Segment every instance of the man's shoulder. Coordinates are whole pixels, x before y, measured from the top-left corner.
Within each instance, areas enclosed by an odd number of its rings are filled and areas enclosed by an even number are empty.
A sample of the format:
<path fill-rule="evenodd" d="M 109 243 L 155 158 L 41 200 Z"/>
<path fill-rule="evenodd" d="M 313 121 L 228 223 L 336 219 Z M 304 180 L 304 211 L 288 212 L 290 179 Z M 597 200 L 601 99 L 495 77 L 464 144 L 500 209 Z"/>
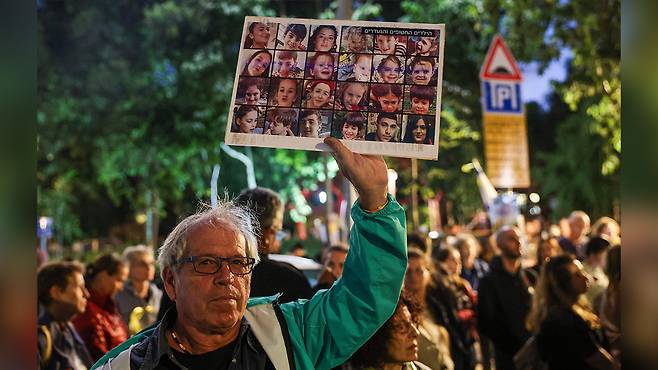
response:
<path fill-rule="evenodd" d="M 304 277 L 303 273 L 293 265 L 289 263 L 281 261 L 277 261 L 270 259 L 263 259 L 259 263 L 254 270 L 254 275 L 263 274 L 268 274 L 273 273 L 278 275 L 280 274 L 284 275 L 288 277 L 293 276 L 299 276 Z"/>

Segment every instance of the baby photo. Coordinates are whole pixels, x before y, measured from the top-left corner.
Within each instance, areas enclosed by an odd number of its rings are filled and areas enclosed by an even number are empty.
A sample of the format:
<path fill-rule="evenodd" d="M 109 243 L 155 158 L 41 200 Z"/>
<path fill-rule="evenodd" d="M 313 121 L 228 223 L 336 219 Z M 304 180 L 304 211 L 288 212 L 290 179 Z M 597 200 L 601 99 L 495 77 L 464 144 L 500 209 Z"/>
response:
<path fill-rule="evenodd" d="M 438 56 L 439 40 L 438 31 L 436 36 L 413 36 L 409 37 L 408 45 L 408 49 L 411 53 L 411 55 L 418 56 Z"/>
<path fill-rule="evenodd" d="M 277 49 L 282 50 L 289 50 L 302 51 L 306 50 L 306 46 L 308 31 L 307 25 L 292 23 L 289 24 L 283 23 L 279 24 L 277 40 Z"/>
<path fill-rule="evenodd" d="M 269 108 L 267 112 L 267 120 L 265 124 L 265 135 L 292 136 L 296 136 L 297 126 L 298 110 L 290 108 Z"/>
<path fill-rule="evenodd" d="M 299 137 L 323 138 L 329 135 L 332 121 L 332 111 L 311 109 L 302 109 L 300 114 L 299 123 Z"/>
<path fill-rule="evenodd" d="M 310 79 L 333 80 L 337 64 L 337 54 L 334 54 L 326 52 L 316 52 L 314 53 L 309 53 L 306 62 L 306 71 L 305 78 Z"/>
<path fill-rule="evenodd" d="M 392 54 L 399 55 L 406 55 L 407 51 L 406 43 L 407 41 L 407 36 L 383 35 L 374 35 L 374 54 L 384 54 L 388 55 Z"/>
<path fill-rule="evenodd" d="M 318 109 L 332 109 L 334 105 L 333 100 L 334 100 L 335 82 L 323 80 L 311 80 L 304 83 L 304 99 L 302 105 L 303 108 Z"/>
<path fill-rule="evenodd" d="M 340 51 L 350 53 L 368 53 L 372 52 L 373 35 L 363 35 L 363 27 L 353 26 L 343 26 L 342 31 Z"/>
<path fill-rule="evenodd" d="M 299 107 L 302 93 L 302 80 L 290 79 L 274 78 L 270 80 L 269 100 L 268 105 L 282 107 Z"/>
<path fill-rule="evenodd" d="M 244 43 L 244 48 L 251 49 L 272 49 L 274 48 L 278 24 L 274 23 L 269 23 L 253 22 L 248 25 L 247 34 Z"/>
<path fill-rule="evenodd" d="M 331 135 L 334 137 L 345 140 L 364 140 L 367 120 L 367 113 L 355 112 L 334 112 L 334 117 Z"/>
<path fill-rule="evenodd" d="M 339 32 L 337 27 L 333 25 L 315 25 L 311 27 L 311 35 L 309 36 L 308 47 L 308 51 L 337 52 L 337 43 L 339 39 Z"/>
<path fill-rule="evenodd" d="M 264 108 L 244 105 L 235 105 L 233 113 L 233 122 L 231 126 L 231 132 L 253 134 L 260 134 L 263 132 L 264 120 L 263 114 L 264 112 Z"/>
<path fill-rule="evenodd" d="M 435 132 L 434 129 L 434 116 L 408 115 L 403 115 L 403 121 L 404 131 L 403 142 L 408 143 L 432 145 L 434 141 Z"/>
<path fill-rule="evenodd" d="M 402 86 L 397 84 L 376 84 L 372 83 L 370 87 L 370 111 L 383 112 L 397 112 L 401 111 L 403 98 Z"/>
<path fill-rule="evenodd" d="M 410 57 L 406 70 L 406 83 L 411 84 L 437 86 L 437 81 L 436 71 L 437 67 L 437 58 L 420 56 Z"/>
<path fill-rule="evenodd" d="M 272 77 L 295 78 L 304 78 L 304 71 L 303 67 L 305 64 L 306 52 L 301 52 L 289 50 L 282 50 L 280 51 L 276 51 L 271 75 Z"/>
<path fill-rule="evenodd" d="M 368 83 L 352 81 L 347 82 L 338 82 L 334 104 L 335 110 L 364 111 L 368 109 Z"/>
<path fill-rule="evenodd" d="M 236 95 L 236 104 L 257 105 L 266 105 L 269 85 L 269 78 L 249 77 L 240 77 L 239 80 Z"/>
<path fill-rule="evenodd" d="M 359 54 L 341 53 L 339 57 L 340 63 L 338 69 L 338 80 L 343 81 L 352 81 L 369 82 L 371 77 L 373 56 L 370 54 Z"/>
<path fill-rule="evenodd" d="M 435 114 L 436 110 L 436 88 L 432 86 L 417 85 L 405 86 L 405 96 L 403 109 L 404 113 L 424 115 L 427 114 Z"/>
<path fill-rule="evenodd" d="M 373 61 L 373 68 L 374 72 L 373 77 L 373 82 L 392 83 L 402 83 L 404 75 L 404 57 L 392 55 L 375 55 Z"/>
<path fill-rule="evenodd" d="M 266 50 L 254 50 L 252 51 L 245 51 L 240 62 L 241 69 L 240 76 L 255 77 L 268 77 L 272 60 L 272 55 L 270 51 Z"/>

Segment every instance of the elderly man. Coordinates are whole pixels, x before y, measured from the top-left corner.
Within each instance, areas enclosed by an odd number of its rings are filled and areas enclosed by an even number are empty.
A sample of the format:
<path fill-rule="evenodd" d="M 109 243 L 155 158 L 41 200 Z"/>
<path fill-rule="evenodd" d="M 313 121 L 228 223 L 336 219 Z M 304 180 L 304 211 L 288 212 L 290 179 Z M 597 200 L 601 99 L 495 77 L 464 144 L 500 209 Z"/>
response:
<path fill-rule="evenodd" d="M 258 260 L 257 243 L 249 211 L 229 203 L 220 205 L 216 208 L 187 218 L 174 229 L 160 249 L 159 261 L 167 294 L 175 301 L 175 305 L 155 328 L 137 335 L 110 352 L 94 366 L 115 369 L 329 369 L 344 362 L 391 316 L 395 309 L 401 288 L 406 266 L 405 216 L 402 207 L 386 193 L 387 171 L 383 158 L 353 154 L 335 138 L 326 138 L 325 143 L 330 146 L 341 170 L 359 192 L 359 202 L 351 209 L 354 222 L 350 237 L 351 247 L 342 278 L 331 289 L 320 292 L 311 299 L 279 304 L 275 296 L 249 300 L 251 273 Z"/>
<path fill-rule="evenodd" d="M 568 237 L 563 237 L 558 241 L 564 252 L 570 253 L 576 255 L 581 262 L 586 256 L 585 246 L 590 238 L 587 237 L 590 227 L 590 217 L 583 211 L 573 211 L 568 218 L 569 229 L 570 231 Z"/>
<path fill-rule="evenodd" d="M 115 299 L 119 312 L 128 326 L 131 334 L 135 334 L 155 322 L 159 311 L 162 292 L 153 282 L 155 275 L 155 270 L 153 252 L 152 248 L 142 245 L 127 247 L 123 253 L 123 259 L 128 262 L 129 270 L 128 281 L 117 295 Z"/>
<path fill-rule="evenodd" d="M 83 276 L 83 267 L 77 262 L 52 262 L 42 266 L 37 273 L 37 284 L 38 300 L 44 307 L 44 313 L 38 318 L 37 352 L 39 369 L 45 370 L 54 369 L 67 369 L 80 370 L 85 369 L 93 363 L 92 359 L 83 342 L 71 322 L 72 318 L 85 311 L 89 293 L 86 288 Z"/>
<path fill-rule="evenodd" d="M 520 239 L 519 232 L 515 227 L 504 226 L 496 232 L 496 243 L 501 252 L 500 256 L 495 256 L 490 265 L 490 272 L 481 279 L 479 286 L 477 312 L 479 331 L 494 342 L 496 368 L 500 370 L 514 370 L 513 356 L 523 345 L 530 335 L 525 326 L 525 319 L 531 306 L 531 279 L 529 272 L 521 267 Z"/>

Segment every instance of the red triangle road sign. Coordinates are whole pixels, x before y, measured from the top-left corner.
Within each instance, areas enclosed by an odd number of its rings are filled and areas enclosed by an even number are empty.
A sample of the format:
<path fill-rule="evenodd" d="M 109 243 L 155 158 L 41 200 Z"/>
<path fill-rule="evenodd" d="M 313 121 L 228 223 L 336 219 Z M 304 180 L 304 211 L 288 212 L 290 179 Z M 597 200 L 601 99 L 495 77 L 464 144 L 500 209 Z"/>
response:
<path fill-rule="evenodd" d="M 519 68 L 509 49 L 500 35 L 496 35 L 489 47 L 485 60 L 480 72 L 480 80 L 491 79 L 515 81 L 522 81 L 522 76 Z"/>

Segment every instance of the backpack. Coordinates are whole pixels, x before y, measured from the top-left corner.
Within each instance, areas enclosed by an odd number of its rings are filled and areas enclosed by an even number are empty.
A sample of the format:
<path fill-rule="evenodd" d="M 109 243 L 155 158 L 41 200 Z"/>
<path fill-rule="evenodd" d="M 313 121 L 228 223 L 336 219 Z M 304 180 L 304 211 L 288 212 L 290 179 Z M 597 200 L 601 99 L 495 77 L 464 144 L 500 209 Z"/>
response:
<path fill-rule="evenodd" d="M 515 366 L 517 370 L 548 370 L 549 368 L 547 363 L 542 360 L 537 345 L 536 336 L 532 335 L 514 356 L 513 359 Z"/>

